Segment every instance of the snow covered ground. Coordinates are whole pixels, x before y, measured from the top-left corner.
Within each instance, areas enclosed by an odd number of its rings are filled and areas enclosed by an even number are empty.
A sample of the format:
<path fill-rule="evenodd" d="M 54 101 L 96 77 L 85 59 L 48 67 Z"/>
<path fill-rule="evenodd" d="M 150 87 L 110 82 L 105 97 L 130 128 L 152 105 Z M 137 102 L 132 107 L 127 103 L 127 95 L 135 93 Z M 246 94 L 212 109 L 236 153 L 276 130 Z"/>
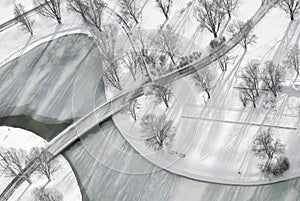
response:
<path fill-rule="evenodd" d="M 33 200 L 32 192 L 35 188 L 44 186 L 46 184 L 46 188 L 54 188 L 62 193 L 65 201 L 82 201 L 81 193 L 75 176 L 67 160 L 61 155 L 57 156 L 58 163 L 61 168 L 53 174 L 53 180 L 47 184 L 48 181 L 47 178 L 36 174 L 33 174 L 31 177 L 33 183 L 30 185 L 26 182 L 23 183 L 10 198 L 9 201 L 15 201 L 20 200 L 25 201 L 29 201 Z M 31 132 L 18 128 L 2 126 L 0 128 L 0 150 L 4 151 L 10 148 L 22 149 L 29 152 L 32 147 L 40 147 L 45 145 L 47 142 L 37 135 Z M 2 192 L 7 185 L 10 181 L 10 178 L 5 177 L 1 172 L 0 177 L 0 191 Z"/>
<path fill-rule="evenodd" d="M 226 74 L 222 74 L 216 64 L 207 68 L 214 74 L 215 81 L 211 99 L 206 104 L 203 100 L 204 93 L 199 92 L 193 85 L 192 81 L 188 77 L 172 83 L 173 100 L 169 109 L 165 109 L 163 104 L 154 107 L 154 102 L 145 97 L 141 97 L 138 101 L 141 106 L 137 113 L 139 120 L 143 115 L 152 113 L 159 114 L 166 113 L 167 117 L 175 121 L 177 132 L 171 154 L 165 151 L 155 152 L 150 148 L 146 146 L 145 138 L 140 125 L 140 120 L 135 122 L 127 112 L 120 113 L 113 116 L 113 120 L 122 134 L 135 149 L 146 158 L 158 166 L 174 173 L 198 180 L 230 184 L 251 185 L 271 183 L 296 177 L 300 175 L 299 166 L 300 157 L 296 153 L 300 150 L 292 142 L 299 141 L 298 132 L 299 123 L 298 108 L 300 97 L 292 82 L 287 81 L 283 91 L 278 98 L 275 110 L 266 109 L 264 102 L 268 99 L 268 95 L 261 97 L 258 109 L 252 109 L 250 105 L 244 109 L 239 100 L 236 87 L 239 81 L 238 75 L 247 62 L 253 59 L 258 60 L 262 63 L 271 60 L 276 63 L 282 63 L 289 49 L 299 42 L 299 20 L 290 23 L 283 12 L 276 7 L 263 19 L 255 29 L 255 33 L 258 38 L 257 43 L 249 48 L 246 55 L 241 47 L 237 46 L 230 54 L 234 58 Z M 270 179 L 264 176 L 257 167 L 259 160 L 251 151 L 253 140 L 260 130 L 269 127 L 275 128 L 275 138 L 280 140 L 283 144 L 287 145 L 286 152 L 292 167 L 281 177 Z M 180 27 L 184 37 L 188 38 L 198 45 L 204 50 L 211 38 L 206 32 L 200 32 L 196 37 L 192 37 L 196 33 L 195 20 L 185 20 Z M 260 5 L 260 2 L 243 1 L 236 15 L 242 20 L 248 19 Z M 124 80 L 120 82 L 128 89 L 134 86 L 133 80 L 127 79 L 131 76 L 125 71 Z M 109 100 L 117 91 L 106 87 L 106 95 Z M 178 16 L 174 16 L 168 23 L 172 25 L 178 23 Z M 294 74 L 288 73 L 287 80 L 292 80 Z M 181 154 L 185 154 L 184 159 L 173 152 Z M 187 26 L 189 30 L 181 28 Z M 189 51 L 185 49 L 181 51 Z"/>
<path fill-rule="evenodd" d="M 173 83 L 174 92 L 175 96 L 174 105 L 169 111 L 168 115 L 177 115 L 180 129 L 176 142 L 179 143 L 175 147 L 186 154 L 186 158 L 181 159 L 176 156 L 171 156 L 158 153 L 149 155 L 150 160 L 162 167 L 168 167 L 175 162 L 172 166 L 177 171 L 184 171 L 189 173 L 191 177 L 197 177 L 199 174 L 206 178 L 221 178 L 222 182 L 233 181 L 238 183 L 241 181 L 264 181 L 267 179 L 261 177 L 258 171 L 255 167 L 257 162 L 256 158 L 249 153 L 249 145 L 252 141 L 257 129 L 255 126 L 242 126 L 240 127 L 214 121 L 239 121 L 244 122 L 245 117 L 249 122 L 259 124 L 266 119 L 266 115 L 260 108 L 256 114 L 252 109 L 248 108 L 244 110 L 236 99 L 231 99 L 231 97 L 237 97 L 234 90 L 231 90 L 233 79 L 231 76 L 228 83 L 226 75 L 216 86 L 215 93 L 216 100 L 211 103 L 211 107 L 204 106 L 202 100 L 203 94 L 195 90 L 190 81 L 186 79 Z M 49 21 L 42 18 L 44 17 L 37 17 L 37 21 L 34 28 L 38 34 L 33 39 L 22 32 L 18 31 L 14 28 L 2 33 L 4 44 L 0 50 L 2 63 L 5 63 L 17 55 L 21 55 L 26 50 L 22 49 L 7 59 L 2 59 L 21 46 L 37 41 L 44 38 L 44 41 L 60 36 L 60 33 L 66 34 L 74 31 L 83 32 L 85 29 L 78 18 L 74 17 L 69 17 L 63 18 L 63 25 L 58 27 L 55 21 Z M 245 57 L 242 64 L 251 59 L 260 59 L 263 61 L 274 56 L 277 60 L 281 60 L 275 53 L 270 51 L 276 43 L 283 44 L 281 40 L 285 30 L 288 25 L 288 21 L 281 12 L 275 9 L 260 23 L 255 32 L 258 36 L 259 40 L 257 44 L 249 50 Z M 138 151 L 147 157 L 148 156 L 147 149 L 141 140 L 137 140 L 139 131 L 136 125 L 129 127 L 128 122 L 129 118 L 123 114 L 119 114 L 113 118 L 123 134 L 134 138 L 132 139 L 127 138 Z M 165 22 L 161 16 L 151 20 L 154 12 L 159 13 L 153 6 L 153 2 L 146 5 L 144 20 L 145 28 L 152 29 Z M 260 1 L 248 1 L 244 0 L 241 7 L 238 12 L 238 16 L 242 19 L 246 19 L 251 16 L 260 5 Z M 183 36 L 190 39 L 196 31 L 196 26 L 188 26 L 191 24 L 195 25 L 194 21 L 190 22 L 188 20 L 181 23 L 179 27 L 186 27 L 189 29 L 182 29 Z M 272 119 L 274 116 L 278 119 L 277 125 L 283 125 L 291 127 L 297 127 L 293 117 L 286 116 L 279 117 L 272 115 Z M 212 37 L 206 33 L 200 33 L 197 38 L 192 38 L 202 48 L 206 46 Z M 282 133 L 279 131 L 275 134 L 286 144 L 294 138 L 284 138 L 286 132 Z M 291 102 L 295 104 L 297 97 L 286 99 L 283 94 L 281 103 L 286 104 Z M 209 118 L 214 120 L 210 122 L 206 121 L 201 121 L 199 126 L 199 113 L 203 113 L 200 118 Z M 174 10 L 180 9 L 187 1 L 182 1 L 174 6 Z M 234 73 L 240 65 L 237 60 L 231 67 Z M 291 147 L 287 146 L 287 153 L 294 153 L 298 149 Z M 289 113 L 295 113 L 293 109 L 281 110 L 282 114 Z M 297 158 L 291 158 L 292 163 L 292 167 L 296 167 Z M 285 176 L 299 174 L 291 169 Z M 240 58 L 241 54 L 238 49 L 232 53 Z M 184 138 L 186 133 L 192 133 L 187 139 L 183 140 L 178 138 Z M 176 23 L 171 20 L 176 19 L 175 11 L 169 23 Z M 222 90 L 223 84 L 228 84 L 228 90 Z M 118 117 L 123 121 L 120 126 L 116 120 Z M 241 176 L 236 173 L 241 169 L 243 173 Z M 291 25 L 295 29 L 296 31 L 297 25 Z M 189 17 L 192 18 L 192 13 L 189 13 Z M 290 40 L 286 40 L 290 43 L 295 43 Z M 229 98 L 223 101 L 224 96 Z M 278 53 L 277 55 L 283 56 L 283 54 Z M 242 162 L 241 158 L 247 160 Z M 185 90 L 185 94 L 180 92 Z M 201 110 L 205 108 L 205 113 Z M 125 130 L 127 129 L 137 129 L 135 130 Z M 285 108 L 284 104 L 280 107 Z M 227 154 L 224 150 L 228 150 Z M 223 177 L 227 174 L 227 178 Z"/>

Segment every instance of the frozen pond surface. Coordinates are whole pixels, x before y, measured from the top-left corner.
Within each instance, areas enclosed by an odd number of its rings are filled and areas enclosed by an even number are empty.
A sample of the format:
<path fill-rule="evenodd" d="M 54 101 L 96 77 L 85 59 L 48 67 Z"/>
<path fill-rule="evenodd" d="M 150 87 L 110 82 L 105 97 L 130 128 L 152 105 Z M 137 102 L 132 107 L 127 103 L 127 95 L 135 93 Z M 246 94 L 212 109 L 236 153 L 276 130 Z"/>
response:
<path fill-rule="evenodd" d="M 213 184 L 187 179 L 162 170 L 150 163 L 136 152 L 121 136 L 111 120 L 108 120 L 92 130 L 83 138 L 77 142 L 64 153 L 70 162 L 81 186 L 83 200 L 96 201 L 100 200 L 115 201 L 131 200 L 154 201 L 239 201 L 243 200 L 252 201 L 285 201 L 300 200 L 299 190 L 300 186 L 299 179 L 295 179 L 285 182 L 269 185 L 253 187 L 245 187 Z M 91 39 L 81 34 L 66 36 L 39 46 L 35 48 L 20 59 L 16 59 L 0 68 L 1 81 L 0 90 L 0 111 L 2 117 L 8 116 L 27 115 L 38 121 L 48 124 L 56 124 L 79 118 L 101 103 L 105 102 L 103 85 L 99 78 L 102 73 L 100 59 Z"/>

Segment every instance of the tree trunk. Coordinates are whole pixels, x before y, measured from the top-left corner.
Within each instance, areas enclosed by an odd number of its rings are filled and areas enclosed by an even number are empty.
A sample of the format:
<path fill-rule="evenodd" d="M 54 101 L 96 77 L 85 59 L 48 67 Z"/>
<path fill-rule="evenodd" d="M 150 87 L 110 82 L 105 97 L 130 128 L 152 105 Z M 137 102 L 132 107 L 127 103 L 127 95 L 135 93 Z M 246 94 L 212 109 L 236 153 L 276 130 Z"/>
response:
<path fill-rule="evenodd" d="M 133 16 L 134 20 L 136 23 L 137 25 L 139 22 L 135 16 Z"/>
<path fill-rule="evenodd" d="M 215 39 L 219 38 L 218 37 L 217 33 L 215 31 L 213 34 Z"/>
<path fill-rule="evenodd" d="M 169 108 L 169 105 L 167 100 L 164 100 L 164 102 L 167 108 Z"/>
<path fill-rule="evenodd" d="M 164 17 L 165 15 L 166 20 L 170 19 L 169 18 L 168 14 L 164 11 L 163 10 Z"/>
<path fill-rule="evenodd" d="M 206 90 L 206 92 L 209 100 L 211 98 L 210 94 L 208 90 Z"/>
<path fill-rule="evenodd" d="M 174 59 L 174 56 L 169 53 L 169 55 L 173 64 L 176 65 L 176 63 Z"/>
<path fill-rule="evenodd" d="M 58 24 L 61 24 L 62 22 L 60 17 L 57 17 Z"/>

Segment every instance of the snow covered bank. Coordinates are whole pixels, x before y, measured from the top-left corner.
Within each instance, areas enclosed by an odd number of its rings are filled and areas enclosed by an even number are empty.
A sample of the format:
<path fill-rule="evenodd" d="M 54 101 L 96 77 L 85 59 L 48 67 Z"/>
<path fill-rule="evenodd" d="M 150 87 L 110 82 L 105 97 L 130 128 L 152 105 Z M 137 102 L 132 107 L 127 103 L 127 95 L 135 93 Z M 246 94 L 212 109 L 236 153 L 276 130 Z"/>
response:
<path fill-rule="evenodd" d="M 47 184 L 47 188 L 53 188 L 59 191 L 63 194 L 64 200 L 69 201 L 82 201 L 80 190 L 75 176 L 70 166 L 63 156 L 59 155 L 57 158 L 60 169 L 53 174 L 53 178 L 51 182 L 47 183 L 48 181 L 46 177 L 42 177 L 39 175 L 33 174 L 31 177 L 33 183 L 30 185 L 25 182 L 19 187 L 9 200 L 11 201 L 20 200 L 25 201 L 29 201 L 33 200 L 32 191 L 37 187 L 41 187 Z M 28 152 L 29 152 L 32 147 L 40 147 L 45 145 L 47 142 L 40 137 L 33 133 L 22 129 L 11 127 L 2 126 L 0 129 L 0 147 L 1 151 L 5 151 L 5 150 L 10 148 L 23 149 Z M 0 176 L 0 191 L 2 191 L 11 180 L 2 174 Z"/>

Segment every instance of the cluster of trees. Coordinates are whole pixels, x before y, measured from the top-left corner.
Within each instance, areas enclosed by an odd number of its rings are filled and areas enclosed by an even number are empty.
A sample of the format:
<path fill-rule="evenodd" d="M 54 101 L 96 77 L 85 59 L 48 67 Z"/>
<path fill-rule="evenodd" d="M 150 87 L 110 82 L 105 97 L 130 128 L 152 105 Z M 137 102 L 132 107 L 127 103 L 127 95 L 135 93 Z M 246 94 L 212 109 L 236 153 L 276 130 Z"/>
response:
<path fill-rule="evenodd" d="M 59 24 L 63 23 L 62 22 L 61 13 L 61 0 L 34 0 L 33 2 L 36 7 L 38 7 L 38 8 L 37 12 L 41 15 L 47 17 L 56 19 Z M 14 6 L 14 13 L 16 20 L 17 21 L 21 24 L 22 28 L 23 29 L 27 31 L 32 35 L 33 35 L 33 28 L 32 28 L 34 21 L 30 19 L 26 12 L 25 13 L 24 7 L 25 6 L 20 3 L 15 3 Z"/>
<path fill-rule="evenodd" d="M 175 129 L 173 125 L 173 121 L 172 120 L 168 120 L 164 114 L 159 116 L 157 116 L 153 114 L 148 114 L 142 117 L 141 126 L 143 131 L 148 137 L 146 141 L 146 143 L 149 147 L 154 149 L 156 151 L 163 149 L 165 147 L 170 147 L 174 139 L 175 133 Z"/>
<path fill-rule="evenodd" d="M 27 175 L 27 170 L 25 167 L 31 163 L 37 162 L 39 166 L 36 171 L 39 175 L 43 175 L 47 177 L 48 181 L 51 181 L 51 178 L 54 172 L 56 172 L 60 167 L 57 160 L 53 158 L 52 154 L 44 148 L 33 147 L 30 151 L 28 155 L 25 150 L 19 149 L 11 148 L 4 152 L 0 153 L 0 169 L 5 176 L 8 177 L 14 178 L 16 177 L 24 179 L 31 184 L 32 182 L 28 173 Z"/>
<path fill-rule="evenodd" d="M 130 19 L 134 20 L 136 24 L 139 23 L 140 15 L 140 11 L 141 7 L 139 3 L 139 1 L 135 0 L 121 0 L 119 1 L 120 7 L 120 12 L 122 16 L 126 19 Z"/>
<path fill-rule="evenodd" d="M 277 97 L 278 93 L 282 90 L 282 86 L 285 73 L 284 69 L 281 65 L 275 64 L 270 61 L 266 63 L 262 71 L 260 70 L 260 66 L 259 62 L 255 61 L 250 61 L 246 66 L 243 71 L 242 76 L 241 75 L 242 81 L 239 86 L 240 92 L 240 99 L 245 107 L 249 103 L 247 102 L 251 102 L 254 108 L 257 106 L 257 101 L 262 91 L 266 91 L 272 93 L 275 99 Z"/>
<path fill-rule="evenodd" d="M 102 0 L 68 0 L 68 6 L 69 10 L 74 12 L 80 15 L 84 23 L 89 27 L 94 28 L 101 32 L 102 32 L 102 25 L 104 10 L 106 8 L 107 4 Z"/>
<path fill-rule="evenodd" d="M 259 166 L 260 170 L 265 174 L 268 175 L 277 176 L 281 176 L 284 172 L 288 170 L 290 166 L 288 158 L 285 155 L 285 147 L 279 140 L 275 140 L 273 136 L 274 134 L 274 130 L 270 128 L 266 129 L 264 129 L 260 130 L 254 141 L 252 146 L 252 150 L 257 157 L 261 158 L 262 162 Z"/>

